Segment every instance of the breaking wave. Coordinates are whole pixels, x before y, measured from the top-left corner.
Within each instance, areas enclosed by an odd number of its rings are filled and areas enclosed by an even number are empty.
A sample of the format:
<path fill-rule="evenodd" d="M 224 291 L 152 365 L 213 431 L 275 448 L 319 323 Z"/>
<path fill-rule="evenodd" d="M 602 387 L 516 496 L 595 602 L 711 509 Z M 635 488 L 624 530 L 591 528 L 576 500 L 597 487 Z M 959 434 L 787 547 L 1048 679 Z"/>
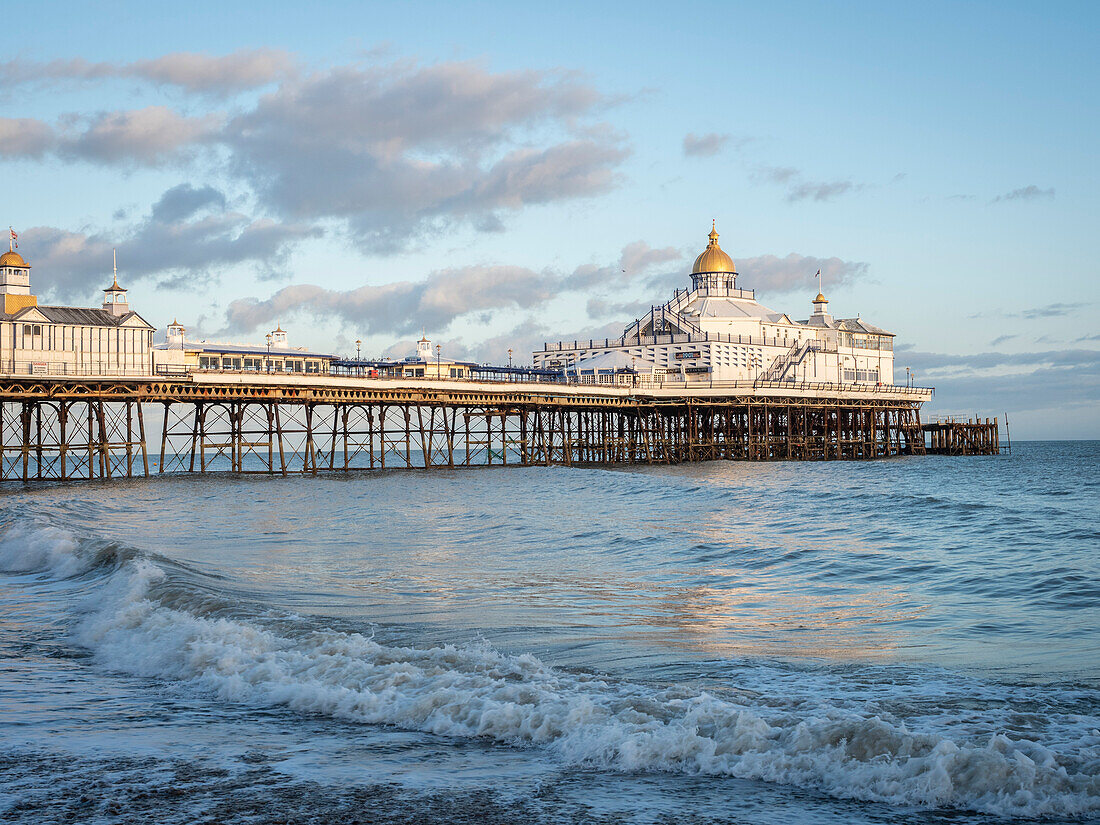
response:
<path fill-rule="evenodd" d="M 974 810 L 1006 817 L 1075 816 L 1100 813 L 1100 733 L 1095 715 L 1081 715 L 1074 738 L 1026 740 L 995 732 L 982 737 L 915 730 L 888 714 L 867 713 L 823 699 L 783 704 L 746 696 L 726 696 L 687 687 L 637 683 L 553 668 L 532 655 L 506 655 L 486 645 L 418 648 L 385 645 L 365 635 L 311 627 L 304 621 L 266 621 L 259 610 L 253 616 L 212 578 L 198 583 L 199 574 L 156 556 L 74 534 L 47 524 L 10 524 L 0 537 L 0 570 L 52 579 L 94 582 L 93 592 L 77 604 L 72 635 L 102 666 L 123 673 L 183 683 L 222 701 L 281 707 L 349 722 L 391 726 L 451 737 L 481 737 L 509 745 L 541 748 L 566 764 L 620 771 L 658 771 L 738 777 L 814 789 L 834 797 L 929 807 Z"/>

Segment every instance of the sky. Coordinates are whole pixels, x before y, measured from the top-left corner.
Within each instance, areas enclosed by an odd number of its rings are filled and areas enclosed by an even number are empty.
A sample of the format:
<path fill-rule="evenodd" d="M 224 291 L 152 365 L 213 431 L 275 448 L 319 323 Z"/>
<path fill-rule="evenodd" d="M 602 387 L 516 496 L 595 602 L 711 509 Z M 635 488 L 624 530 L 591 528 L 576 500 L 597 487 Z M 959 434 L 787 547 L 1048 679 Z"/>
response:
<path fill-rule="evenodd" d="M 4 7 L 8 47 L 0 64 L 0 169 L 6 189 L 4 223 L 14 226 L 41 302 L 96 306 L 110 280 L 112 247 L 133 308 L 160 330 L 177 318 L 193 339 L 255 342 L 280 323 L 293 344 L 341 354 L 405 355 L 424 332 L 450 357 L 524 363 L 544 341 L 611 336 L 683 285 L 714 221 L 745 285 L 774 310 L 807 318 L 819 268 L 834 316 L 863 318 L 897 334 L 895 378 L 937 388 L 925 414 L 1006 415 L 1014 438 L 1100 438 L 1099 164 L 1100 58 L 1094 43 L 1100 12 L 1095 3 L 416 3 L 114 3 L 35 3 Z"/>

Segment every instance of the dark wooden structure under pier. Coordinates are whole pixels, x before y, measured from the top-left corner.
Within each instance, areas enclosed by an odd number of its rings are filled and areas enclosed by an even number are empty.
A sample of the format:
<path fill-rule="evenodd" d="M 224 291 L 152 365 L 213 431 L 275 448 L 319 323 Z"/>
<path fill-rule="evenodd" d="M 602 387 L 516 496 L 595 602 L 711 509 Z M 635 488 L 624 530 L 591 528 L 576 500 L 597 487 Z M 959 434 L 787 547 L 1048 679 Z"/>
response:
<path fill-rule="evenodd" d="M 266 380 L 262 377 L 215 384 L 153 379 L 54 380 L 15 378 L 0 380 L 0 480 L 107 478 L 220 471 L 281 475 L 396 468 L 450 468 L 480 465 L 544 465 L 673 463 L 719 459 L 792 460 L 870 459 L 927 452 L 919 401 L 903 394 L 861 398 L 742 393 L 667 396 L 630 389 L 603 390 L 545 385 L 425 382 L 399 386 L 377 381 L 318 381 L 316 385 Z M 966 442 L 971 453 L 979 442 Z"/>
<path fill-rule="evenodd" d="M 924 423 L 922 429 L 926 440 L 925 453 L 957 456 L 974 455 L 995 455 L 1001 452 L 1001 447 L 998 423 L 996 418 L 960 420 L 951 418 Z"/>

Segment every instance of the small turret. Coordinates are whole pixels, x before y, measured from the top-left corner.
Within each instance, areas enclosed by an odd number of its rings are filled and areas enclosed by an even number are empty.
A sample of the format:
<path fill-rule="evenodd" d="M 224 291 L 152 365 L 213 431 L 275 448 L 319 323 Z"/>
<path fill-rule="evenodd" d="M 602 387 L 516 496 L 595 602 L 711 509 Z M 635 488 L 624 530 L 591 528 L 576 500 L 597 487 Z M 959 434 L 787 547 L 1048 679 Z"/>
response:
<path fill-rule="evenodd" d="M 170 348 L 183 348 L 184 344 L 185 328 L 174 319 L 172 323 L 168 325 L 166 339 L 167 343 Z"/>
<path fill-rule="evenodd" d="M 119 285 L 117 278 L 117 252 L 113 251 L 114 272 L 112 285 L 104 290 L 105 294 L 103 308 L 105 310 L 116 316 L 126 315 L 130 312 L 126 295 L 127 291 Z"/>
<path fill-rule="evenodd" d="M 271 347 L 274 349 L 288 349 L 287 332 L 281 328 L 281 324 L 279 324 L 276 329 L 270 333 L 270 337 Z"/>

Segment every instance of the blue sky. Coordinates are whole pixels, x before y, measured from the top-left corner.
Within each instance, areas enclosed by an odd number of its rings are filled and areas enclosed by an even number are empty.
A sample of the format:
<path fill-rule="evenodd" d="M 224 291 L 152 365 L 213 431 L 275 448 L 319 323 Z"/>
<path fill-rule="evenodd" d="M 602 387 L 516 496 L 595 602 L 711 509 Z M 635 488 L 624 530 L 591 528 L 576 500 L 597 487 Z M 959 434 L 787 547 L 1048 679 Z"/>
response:
<path fill-rule="evenodd" d="M 4 26 L 17 48 L 0 61 L 0 163 L 8 190 L 6 222 L 16 226 L 39 293 L 52 301 L 89 304 L 107 283 L 113 245 L 134 307 L 159 328 L 176 316 L 197 335 L 252 341 L 280 321 L 296 343 L 335 351 L 404 352 L 423 329 L 452 354 L 497 361 L 543 340 L 611 334 L 680 285 L 716 217 L 723 245 L 764 304 L 805 317 L 821 265 L 834 314 L 863 317 L 897 333 L 899 374 L 908 365 L 938 393 L 928 412 L 1010 413 L 1014 437 L 1100 437 L 1100 325 L 1097 321 L 1098 60 L 1093 39 L 1100 16 L 1094 4 L 618 4 L 272 4 L 196 3 L 166 12 L 148 4 L 46 4 L 7 7 Z"/>

